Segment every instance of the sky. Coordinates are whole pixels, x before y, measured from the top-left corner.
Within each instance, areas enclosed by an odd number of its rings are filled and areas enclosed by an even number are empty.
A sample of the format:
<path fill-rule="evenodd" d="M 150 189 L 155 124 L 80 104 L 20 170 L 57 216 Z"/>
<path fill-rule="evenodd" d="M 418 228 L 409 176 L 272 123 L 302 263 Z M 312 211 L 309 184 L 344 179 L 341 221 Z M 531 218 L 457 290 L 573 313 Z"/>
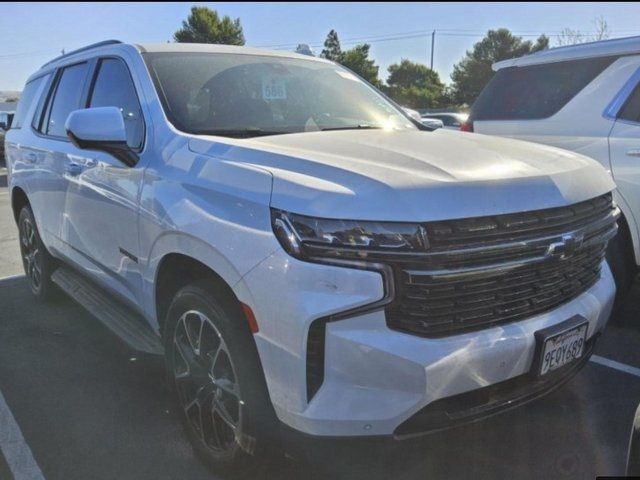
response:
<path fill-rule="evenodd" d="M 535 40 L 540 33 L 547 33 L 554 45 L 554 36 L 566 28 L 588 32 L 594 31 L 594 20 L 601 16 L 607 21 L 613 37 L 640 35 L 640 3 L 390 3 L 217 3 L 203 2 L 195 5 L 206 5 L 222 14 L 241 19 L 247 45 L 292 49 L 299 43 L 308 43 L 318 53 L 329 29 L 335 29 L 345 48 L 367 40 L 371 45 L 371 56 L 380 67 L 380 77 L 386 78 L 388 66 L 405 58 L 430 65 L 431 32 L 436 29 L 434 67 L 445 83 L 449 83 L 452 68 L 487 30 L 505 27 L 527 39 Z M 194 3 L 50 3 L 0 2 L 0 90 L 21 90 L 26 78 L 44 63 L 59 54 L 62 49 L 68 51 L 97 41 L 113 39 L 136 43 L 169 41 Z"/>

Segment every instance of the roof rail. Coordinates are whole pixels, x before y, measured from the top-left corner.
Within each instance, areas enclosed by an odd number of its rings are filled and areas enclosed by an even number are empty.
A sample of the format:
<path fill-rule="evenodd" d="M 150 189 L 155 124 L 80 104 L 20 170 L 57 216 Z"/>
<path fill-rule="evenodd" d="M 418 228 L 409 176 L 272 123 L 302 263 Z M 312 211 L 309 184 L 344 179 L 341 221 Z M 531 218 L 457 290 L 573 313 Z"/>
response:
<path fill-rule="evenodd" d="M 75 54 L 96 48 L 109 45 L 124 43 L 118 40 L 106 40 L 104 41 L 98 42 L 66 53 L 57 57 L 42 65 L 41 69 L 52 63 Z"/>

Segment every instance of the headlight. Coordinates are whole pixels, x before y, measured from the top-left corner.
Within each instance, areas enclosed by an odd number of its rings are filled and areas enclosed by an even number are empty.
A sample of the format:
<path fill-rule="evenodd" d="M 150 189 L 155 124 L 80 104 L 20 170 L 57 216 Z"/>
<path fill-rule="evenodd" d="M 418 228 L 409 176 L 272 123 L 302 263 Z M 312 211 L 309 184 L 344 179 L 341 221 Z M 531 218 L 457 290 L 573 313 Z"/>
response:
<path fill-rule="evenodd" d="M 293 256 L 300 258 L 309 258 L 326 257 L 364 260 L 371 255 L 395 253 L 423 253 L 429 247 L 425 229 L 417 223 L 341 220 L 311 217 L 272 209 L 272 223 L 275 235 L 285 250 Z"/>

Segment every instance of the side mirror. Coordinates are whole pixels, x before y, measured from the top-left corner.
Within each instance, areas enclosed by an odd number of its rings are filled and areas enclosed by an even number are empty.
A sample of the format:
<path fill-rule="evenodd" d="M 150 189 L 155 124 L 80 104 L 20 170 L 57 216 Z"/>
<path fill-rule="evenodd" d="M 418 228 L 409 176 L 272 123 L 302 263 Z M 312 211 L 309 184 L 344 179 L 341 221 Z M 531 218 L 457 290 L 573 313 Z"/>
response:
<path fill-rule="evenodd" d="M 5 131 L 9 129 L 9 127 L 5 121 L 0 121 L 0 129 L 5 130 Z"/>
<path fill-rule="evenodd" d="M 65 124 L 67 135 L 73 144 L 81 149 L 104 151 L 114 156 L 130 167 L 137 163 L 138 158 L 136 154 L 127 144 L 126 131 L 123 116 L 118 107 L 98 107 L 72 111 Z"/>
<path fill-rule="evenodd" d="M 409 116 L 414 120 L 418 122 L 422 122 L 421 116 L 419 112 L 413 109 L 406 107 L 401 107 L 405 113 Z"/>

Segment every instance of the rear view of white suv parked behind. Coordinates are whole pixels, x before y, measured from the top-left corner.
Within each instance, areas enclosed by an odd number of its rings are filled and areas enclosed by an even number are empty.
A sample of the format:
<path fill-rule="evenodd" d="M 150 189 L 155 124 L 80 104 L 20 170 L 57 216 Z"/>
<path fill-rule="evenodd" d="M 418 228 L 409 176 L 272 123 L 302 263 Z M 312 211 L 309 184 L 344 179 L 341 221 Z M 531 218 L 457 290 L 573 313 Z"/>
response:
<path fill-rule="evenodd" d="M 616 280 L 620 299 L 627 291 L 640 263 L 640 239 L 639 235 L 640 207 L 640 36 L 557 48 L 494 64 L 495 75 L 476 100 L 463 130 L 526 140 L 568 149 L 594 158 L 610 171 L 617 185 L 615 197 L 623 215 L 619 223 L 621 232 L 610 244 L 608 259 Z"/>
<path fill-rule="evenodd" d="M 597 162 L 570 152 L 516 141 L 426 128 L 349 71 L 325 59 L 239 47 L 187 44 L 127 45 L 108 40 L 52 60 L 28 79 L 7 143 L 9 186 L 29 285 L 38 299 L 47 297 L 56 283 L 132 347 L 166 356 L 168 374 L 187 432 L 197 451 L 217 468 L 244 466 L 247 453 L 258 455 L 282 432 L 324 437 L 405 436 L 444 428 L 487 416 L 544 394 L 576 372 L 588 358 L 610 315 L 615 289 L 603 252 L 615 233 L 618 211 L 612 199 L 613 182 Z"/>

